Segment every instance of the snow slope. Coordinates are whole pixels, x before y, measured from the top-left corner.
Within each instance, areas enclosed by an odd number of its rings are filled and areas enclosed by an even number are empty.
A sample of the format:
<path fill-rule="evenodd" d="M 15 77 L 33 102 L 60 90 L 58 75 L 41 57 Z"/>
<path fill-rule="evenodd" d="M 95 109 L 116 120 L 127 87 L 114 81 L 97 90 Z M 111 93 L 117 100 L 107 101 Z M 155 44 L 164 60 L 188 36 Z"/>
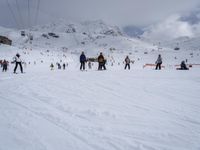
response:
<path fill-rule="evenodd" d="M 166 41 L 161 43 L 162 46 L 164 47 L 168 47 L 174 49 L 175 47 L 179 47 L 181 50 L 185 51 L 189 50 L 198 51 L 200 48 L 199 49 L 200 45 L 199 43 L 200 37 L 200 36 L 193 37 L 189 37 L 185 36 L 187 37 L 182 37 L 171 40 Z"/>
<path fill-rule="evenodd" d="M 25 74 L 14 75 L 10 74 L 0 74 L 0 120 L 0 149 L 5 150 L 9 150 L 13 149 L 18 150 L 52 150 L 57 149 L 64 150 L 68 149 L 73 150 L 90 150 L 166 150 L 200 150 L 200 124 L 199 109 L 200 105 L 199 100 L 200 80 L 199 69 L 183 72 L 171 71 L 135 70 L 130 71 L 112 71 L 102 72 L 90 71 L 86 72 L 72 71 L 30 71 Z"/>
<path fill-rule="evenodd" d="M 19 52 L 26 65 L 24 65 L 25 74 L 12 74 L 14 64 L 9 64 L 9 71 L 5 73 L 0 72 L 0 150 L 53 150 L 57 149 L 62 150 L 156 150 L 200 150 L 200 121 L 199 117 L 200 97 L 200 66 L 195 66 L 188 71 L 176 71 L 175 66 L 183 60 L 188 59 L 188 64 L 200 64 L 200 50 L 176 51 L 169 48 L 158 49 L 158 47 L 142 41 L 138 39 L 131 39 L 121 34 L 118 28 L 109 26 L 101 22 L 86 22 L 79 24 L 70 24 L 63 22 L 57 23 L 35 28 L 30 31 L 34 36 L 33 44 L 27 43 L 27 37 L 20 37 L 20 31 L 6 30 L 2 29 L 1 33 L 3 33 L 14 41 L 14 46 L 0 45 L 0 60 L 5 59 L 11 62 L 14 55 Z M 84 72 L 79 71 L 79 55 L 83 49 L 88 57 L 96 57 L 101 50 L 107 59 L 107 71 L 97 71 L 97 64 L 93 63 L 92 69 Z M 142 68 L 145 63 L 155 63 L 158 54 L 163 55 L 163 65 L 165 65 L 165 69 L 161 71 L 156 71 L 152 68 Z M 135 61 L 131 66 L 131 71 L 123 71 L 124 66 L 123 62 L 126 55 L 129 55 L 131 59 Z M 68 63 L 66 70 L 56 70 L 50 71 L 50 63 Z M 45 39 L 41 34 L 48 34 L 48 32 L 53 32 L 59 35 L 58 39 L 50 37 Z M 72 27 L 74 26 L 77 32 L 67 33 L 64 31 L 73 31 Z M 85 44 L 81 44 L 84 40 Z"/>

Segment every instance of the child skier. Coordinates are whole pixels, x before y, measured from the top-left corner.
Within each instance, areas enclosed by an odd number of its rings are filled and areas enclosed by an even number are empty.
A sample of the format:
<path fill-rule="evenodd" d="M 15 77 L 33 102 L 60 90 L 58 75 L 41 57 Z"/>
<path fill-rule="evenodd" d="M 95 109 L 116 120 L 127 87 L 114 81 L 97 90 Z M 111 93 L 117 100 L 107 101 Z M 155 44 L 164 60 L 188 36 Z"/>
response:
<path fill-rule="evenodd" d="M 52 62 L 50 66 L 51 70 L 55 69 L 54 68 L 54 66 Z"/>
<path fill-rule="evenodd" d="M 5 59 L 2 63 L 3 70 L 1 71 L 6 72 L 8 68 L 8 63 Z"/>

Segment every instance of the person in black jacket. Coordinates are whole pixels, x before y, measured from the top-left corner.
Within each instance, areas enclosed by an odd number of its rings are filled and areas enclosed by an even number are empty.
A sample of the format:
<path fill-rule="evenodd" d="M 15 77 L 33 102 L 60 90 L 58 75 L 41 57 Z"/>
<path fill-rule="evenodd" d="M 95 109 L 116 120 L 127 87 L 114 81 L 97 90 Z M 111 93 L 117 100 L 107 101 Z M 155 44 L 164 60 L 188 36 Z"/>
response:
<path fill-rule="evenodd" d="M 130 69 L 130 62 L 131 62 L 129 57 L 127 56 L 125 59 L 125 71 L 128 66 L 129 71 Z"/>
<path fill-rule="evenodd" d="M 81 65 L 80 66 L 80 70 L 85 70 L 85 67 L 86 57 L 83 51 L 82 54 L 80 56 L 80 61 Z"/>
<path fill-rule="evenodd" d="M 185 61 L 182 61 L 180 65 L 180 66 L 181 67 L 176 70 L 189 70 L 189 69 L 185 63 Z"/>
<path fill-rule="evenodd" d="M 63 62 L 63 70 L 65 70 L 66 66 L 65 62 L 64 64 Z"/>

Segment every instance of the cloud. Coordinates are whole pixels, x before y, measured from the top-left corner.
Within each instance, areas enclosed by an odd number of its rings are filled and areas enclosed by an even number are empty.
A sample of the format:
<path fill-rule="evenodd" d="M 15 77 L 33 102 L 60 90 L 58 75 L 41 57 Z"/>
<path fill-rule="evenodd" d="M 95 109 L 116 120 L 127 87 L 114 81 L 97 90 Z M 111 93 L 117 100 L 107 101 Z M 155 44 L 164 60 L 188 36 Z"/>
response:
<path fill-rule="evenodd" d="M 166 0 L 168 1 L 160 0 L 41 0 L 40 7 L 39 24 L 47 23 L 54 20 L 55 21 L 61 18 L 68 20 L 97 20 L 101 19 L 110 24 L 117 25 L 121 26 L 130 25 L 142 26 L 151 24 L 162 20 L 168 16 L 175 13 L 184 11 L 191 10 L 195 7 L 200 4 L 199 0 Z M 1 19 L 0 25 L 16 26 L 8 9 L 5 1 L 0 1 L 0 13 L 5 15 L 0 17 L 0 21 Z M 20 9 L 23 19 L 26 24 L 28 19 L 27 14 L 28 10 L 27 5 L 28 0 L 18 0 Z M 32 24 L 30 25 L 35 25 L 34 21 L 36 10 L 37 4 L 37 0 L 30 0 L 31 12 L 31 18 Z M 9 0 L 16 17 L 19 21 L 19 14 L 16 8 L 15 0 Z"/>
<path fill-rule="evenodd" d="M 172 15 L 166 19 L 147 28 L 146 29 L 145 34 L 144 32 L 143 37 L 153 41 L 170 40 L 185 36 L 190 37 L 195 37 L 200 36 L 200 7 L 197 7 L 197 8 L 189 12 L 179 13 L 181 14 Z"/>
<path fill-rule="evenodd" d="M 178 15 L 179 14 L 171 16 L 165 20 L 161 22 L 151 26 L 147 28 L 145 34 L 144 32 L 143 37 L 147 38 L 151 40 L 157 40 L 157 41 L 161 40 L 165 40 L 174 39 L 179 37 L 186 36 L 192 37 L 195 35 L 194 30 L 194 26 L 189 23 L 190 22 L 183 21 L 180 19 L 181 17 L 182 16 Z"/>

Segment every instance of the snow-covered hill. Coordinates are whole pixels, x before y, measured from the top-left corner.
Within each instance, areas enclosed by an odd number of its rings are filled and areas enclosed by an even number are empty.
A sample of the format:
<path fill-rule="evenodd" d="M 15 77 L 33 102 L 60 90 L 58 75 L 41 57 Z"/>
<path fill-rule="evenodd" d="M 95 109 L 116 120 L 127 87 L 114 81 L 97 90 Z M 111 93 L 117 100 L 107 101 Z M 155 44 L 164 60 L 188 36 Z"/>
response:
<path fill-rule="evenodd" d="M 78 23 L 68 23 L 64 21 L 59 22 L 37 27 L 27 30 L 26 33 L 31 33 L 34 37 L 31 45 L 28 36 L 22 37 L 20 31 L 8 29 L 0 28 L 0 33 L 8 37 L 13 40 L 13 46 L 0 45 L 0 60 L 5 59 L 11 62 L 14 55 L 19 52 L 23 61 L 27 63 L 23 65 L 25 74 L 12 74 L 14 65 L 10 63 L 8 72 L 4 73 L 0 72 L 0 150 L 53 150 L 57 149 L 62 150 L 157 150 L 199 150 L 200 128 L 199 109 L 200 105 L 199 101 L 200 97 L 199 92 L 200 66 L 194 66 L 188 71 L 177 71 L 175 66 L 183 60 L 187 59 L 189 64 L 200 64 L 200 51 L 191 49 L 187 51 L 183 49 L 176 51 L 170 48 L 162 47 L 136 39 L 127 37 L 121 32 L 119 28 L 107 25 L 101 21 L 97 21 Z M 81 51 L 85 51 L 87 57 L 96 57 L 102 51 L 107 59 L 107 71 L 97 71 L 97 63 L 92 63 L 92 69 L 88 69 L 88 64 L 86 65 L 87 71 L 79 72 L 79 56 Z M 154 64 L 159 53 L 162 55 L 165 69 L 160 71 L 156 71 L 151 67 L 143 68 L 144 64 L 149 63 Z M 123 62 L 126 55 L 129 55 L 134 62 L 131 66 L 131 71 L 124 71 L 124 66 Z M 67 64 L 66 70 L 57 70 L 56 63 Z M 55 66 L 54 70 L 49 69 L 52 62 Z M 198 41 L 193 41 L 195 46 Z"/>
<path fill-rule="evenodd" d="M 189 37 L 185 36 L 187 37 L 180 37 L 172 40 L 164 41 L 160 44 L 164 47 L 168 47 L 173 49 L 177 47 L 181 48 L 180 49 L 180 50 L 185 51 L 189 50 L 198 51 L 200 50 L 200 45 L 199 40 L 200 42 L 200 36 L 193 37 Z"/>
<path fill-rule="evenodd" d="M 113 49 L 125 51 L 142 50 L 146 49 L 151 50 L 155 48 L 150 44 L 141 41 L 137 39 L 133 39 L 126 37 L 118 27 L 108 25 L 101 21 L 90 21 L 78 23 L 68 23 L 62 20 L 61 21 L 42 26 L 36 27 L 30 30 L 26 30 L 26 34 L 32 34 L 34 39 L 31 48 L 53 48 L 60 49 L 64 47 L 73 50 L 79 50 L 90 51 L 90 53 L 94 52 L 98 52 L 99 50 L 104 51 L 108 51 L 110 48 Z M 16 32 L 6 32 L 7 36 L 11 38 L 14 42 L 14 46 L 18 46 L 20 45 L 27 46 L 31 46 L 27 43 L 27 37 L 21 37 L 20 30 Z M 48 35 L 48 33 L 53 33 L 60 37 L 56 38 Z"/>
<path fill-rule="evenodd" d="M 200 97 L 199 92 L 200 88 L 199 83 L 199 69 L 183 72 L 172 70 L 157 72 L 150 70 L 114 71 L 99 72 L 95 71 L 82 72 L 78 71 L 59 71 L 41 70 L 36 67 L 31 67 L 26 74 L 19 74 L 15 75 L 8 73 L 0 74 L 0 149 L 5 150 L 56 150 L 54 149 L 64 150 L 126 150 L 199 150 L 200 128 L 199 110 L 200 105 L 199 101 Z"/>

